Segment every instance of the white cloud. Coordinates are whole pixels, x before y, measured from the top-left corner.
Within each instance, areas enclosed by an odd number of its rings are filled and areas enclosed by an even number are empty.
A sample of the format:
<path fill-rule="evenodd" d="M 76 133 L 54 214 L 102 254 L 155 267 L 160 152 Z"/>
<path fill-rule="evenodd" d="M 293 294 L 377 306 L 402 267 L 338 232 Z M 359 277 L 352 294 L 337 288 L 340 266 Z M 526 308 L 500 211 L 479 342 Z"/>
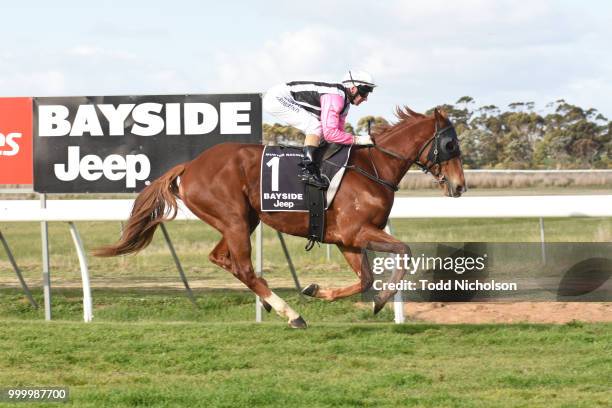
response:
<path fill-rule="evenodd" d="M 234 6 L 215 5 L 215 24 L 179 27 L 167 33 L 162 19 L 132 26 L 119 22 L 88 27 L 91 32 L 74 38 L 72 47 L 65 49 L 67 29 L 49 34 L 49 40 L 59 33 L 61 40 L 44 42 L 51 46 L 5 47 L 0 53 L 0 94 L 99 94 L 264 91 L 275 83 L 300 79 L 339 80 L 348 68 L 372 71 L 380 85 L 369 101 L 351 114 L 351 118 L 367 114 L 390 116 L 396 104 L 405 104 L 422 111 L 438 104 L 456 101 L 462 95 L 472 95 L 478 105 L 492 103 L 502 107 L 516 100 L 533 100 L 539 106 L 560 97 L 584 106 L 593 106 L 611 117 L 612 55 L 609 51 L 609 39 L 612 35 L 608 20 L 611 7 L 606 2 L 586 7 L 578 3 L 541 0 L 525 3 L 511 1 L 459 0 L 452 2 L 437 0 L 402 0 L 374 3 L 363 0 L 332 2 L 313 0 L 307 3 L 268 2 L 257 6 L 261 20 L 235 23 Z M 219 32 L 226 22 L 231 29 Z M 123 26 L 131 28 L 126 32 L 120 31 Z"/>
<path fill-rule="evenodd" d="M 100 50 L 97 48 L 89 46 L 84 46 L 80 45 L 82 46 L 77 46 L 73 48 L 68 51 L 68 54 L 70 54 L 82 57 L 89 57 L 97 55 L 100 53 Z"/>
<path fill-rule="evenodd" d="M 584 108 L 595 108 L 602 111 L 607 118 L 612 120 L 612 112 L 609 108 L 610 98 L 612 94 L 612 83 L 610 80 L 611 76 L 605 77 L 597 77 L 575 78 L 568 82 L 557 96 L 559 98 L 564 98 L 567 102 L 579 105 Z"/>
<path fill-rule="evenodd" d="M 190 93 L 190 83 L 181 74 L 174 70 L 161 70 L 150 73 L 146 76 L 145 80 L 155 85 L 154 92 L 159 93 Z"/>
<path fill-rule="evenodd" d="M 62 95 L 66 90 L 66 79 L 63 72 L 55 70 L 49 71 L 38 71 L 26 72 L 6 73 L 0 76 L 0 88 L 3 96 L 31 96 Z"/>
<path fill-rule="evenodd" d="M 247 52 L 225 51 L 217 54 L 215 60 L 215 79 L 210 81 L 213 88 L 219 90 L 227 91 L 262 90 L 276 83 L 293 79 L 325 79 L 330 80 L 329 76 L 340 76 L 342 71 L 334 72 L 335 59 L 334 50 L 334 44 L 339 37 L 338 32 L 331 29 L 311 27 L 292 32 L 281 33 L 278 38 L 266 40 L 261 48 Z"/>
<path fill-rule="evenodd" d="M 120 50 L 111 50 L 89 45 L 78 45 L 66 51 L 66 55 L 74 57 L 95 58 L 105 59 L 128 60 L 133 60 L 137 57 L 132 53 Z"/>

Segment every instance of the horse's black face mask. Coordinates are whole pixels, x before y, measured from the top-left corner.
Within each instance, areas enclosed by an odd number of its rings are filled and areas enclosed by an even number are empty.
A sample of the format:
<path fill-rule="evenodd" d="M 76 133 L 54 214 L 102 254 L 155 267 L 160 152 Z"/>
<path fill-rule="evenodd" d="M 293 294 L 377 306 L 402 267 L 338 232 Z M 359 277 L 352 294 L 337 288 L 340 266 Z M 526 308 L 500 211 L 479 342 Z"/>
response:
<path fill-rule="evenodd" d="M 455 130 L 452 124 L 449 124 L 448 126 L 440 130 L 436 128 L 434 136 L 421 148 L 417 156 L 417 161 L 414 162 L 425 172 L 429 172 L 435 165 L 439 165 L 461 155 L 458 138 Z M 420 163 L 419 160 L 424 151 L 431 144 L 427 157 L 427 163 Z"/>
<path fill-rule="evenodd" d="M 458 138 L 454 126 L 450 125 L 449 126 L 437 132 L 435 136 L 434 135 L 433 145 L 428 154 L 428 161 L 429 161 L 435 164 L 440 164 L 450 160 L 461 155 Z"/>

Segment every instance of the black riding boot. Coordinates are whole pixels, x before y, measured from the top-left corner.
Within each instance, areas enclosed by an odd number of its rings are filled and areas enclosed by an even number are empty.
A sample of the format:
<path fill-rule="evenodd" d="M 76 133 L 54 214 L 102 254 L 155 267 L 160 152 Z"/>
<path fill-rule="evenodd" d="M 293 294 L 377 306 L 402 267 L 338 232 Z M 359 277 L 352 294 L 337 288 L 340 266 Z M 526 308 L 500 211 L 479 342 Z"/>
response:
<path fill-rule="evenodd" d="M 314 159 L 314 151 L 316 150 L 316 146 L 304 146 L 303 153 L 302 161 L 300 164 L 302 171 L 300 175 L 300 179 L 306 183 L 314 186 L 321 189 L 327 189 L 329 185 L 327 179 L 323 178 L 320 173 L 319 167 Z"/>

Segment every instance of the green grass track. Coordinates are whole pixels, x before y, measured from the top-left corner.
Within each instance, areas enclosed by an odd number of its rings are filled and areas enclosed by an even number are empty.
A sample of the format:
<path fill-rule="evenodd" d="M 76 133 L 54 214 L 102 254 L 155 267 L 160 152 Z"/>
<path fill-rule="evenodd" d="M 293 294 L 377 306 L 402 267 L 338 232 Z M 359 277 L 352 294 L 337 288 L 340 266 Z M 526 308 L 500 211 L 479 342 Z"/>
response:
<path fill-rule="evenodd" d="M 253 296 L 245 291 L 196 291 L 199 307 L 192 306 L 180 291 L 98 290 L 95 296 L 94 323 L 83 324 L 80 291 L 73 289 L 54 290 L 54 322 L 43 322 L 42 311 L 32 309 L 18 289 L 1 289 L 0 294 L 0 387 L 69 386 L 71 407 L 136 406 L 159 407 L 358 407 L 609 407 L 611 402 L 612 354 L 612 324 L 527 325 L 437 325 L 413 323 L 392 325 L 390 309 L 378 316 L 371 316 L 371 310 L 355 306 L 356 298 L 330 303 L 314 300 L 299 300 L 295 292 L 279 291 L 310 323 L 308 330 L 292 330 L 276 315 L 265 315 L 264 324 L 253 324 Z M 28 404 L 0 404 L 9 407 L 37 406 Z M 34 295 L 40 302 L 42 293 L 35 289 Z"/>
<path fill-rule="evenodd" d="M 458 326 L 370 324 L 317 324 L 305 331 L 290 330 L 282 324 L 166 322 L 83 323 L 0 320 L 0 384 L 7 386 L 58 385 L 70 387 L 70 406 L 227 407 L 276 406 L 281 407 L 394 407 L 407 406 L 442 407 L 610 407 L 611 350 L 612 338 L 609 325 L 500 325 Z"/>

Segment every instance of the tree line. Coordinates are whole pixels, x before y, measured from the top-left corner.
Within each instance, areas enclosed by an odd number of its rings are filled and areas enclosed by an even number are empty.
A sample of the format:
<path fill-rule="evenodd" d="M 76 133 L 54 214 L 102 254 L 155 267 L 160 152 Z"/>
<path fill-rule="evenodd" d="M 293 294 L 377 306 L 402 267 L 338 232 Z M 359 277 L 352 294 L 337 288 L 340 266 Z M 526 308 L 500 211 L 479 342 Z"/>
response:
<path fill-rule="evenodd" d="M 494 105 L 487 105 L 476 108 L 474 98 L 467 96 L 459 98 L 454 104 L 445 104 L 440 106 L 453 122 L 459 135 L 465 168 L 492 168 L 515 169 L 539 168 L 543 169 L 602 168 L 612 168 L 612 122 L 594 108 L 587 109 L 568 103 L 563 99 L 547 104 L 545 109 L 536 111 L 534 102 L 515 102 L 502 109 Z M 290 126 L 263 124 L 264 141 L 269 144 L 302 143 L 304 135 L 298 130 Z M 365 116 L 359 119 L 356 126 L 346 122 L 345 131 L 355 134 L 366 134 L 370 120 L 373 127 L 380 124 L 389 124 L 384 117 Z"/>

